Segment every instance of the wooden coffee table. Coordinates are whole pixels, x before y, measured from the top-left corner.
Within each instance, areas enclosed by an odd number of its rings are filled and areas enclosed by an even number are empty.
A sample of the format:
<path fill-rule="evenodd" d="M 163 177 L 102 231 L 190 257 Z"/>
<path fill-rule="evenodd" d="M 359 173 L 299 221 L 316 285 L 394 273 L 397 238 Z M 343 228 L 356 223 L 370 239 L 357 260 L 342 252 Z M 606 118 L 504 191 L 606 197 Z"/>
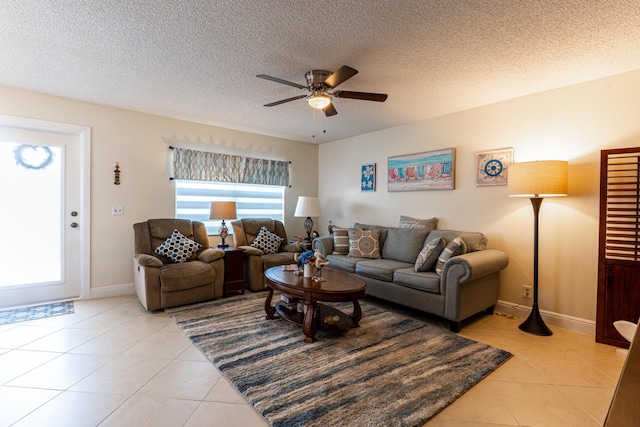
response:
<path fill-rule="evenodd" d="M 265 303 L 266 319 L 276 319 L 276 314 L 285 319 L 302 326 L 305 337 L 304 342 L 311 343 L 316 341 L 315 335 L 318 328 L 330 331 L 342 331 L 358 326 L 362 316 L 362 312 L 358 300 L 365 296 L 366 282 L 348 273 L 326 268 L 322 270 L 322 276 L 326 281 L 315 281 L 311 278 L 305 278 L 301 275 L 297 275 L 292 271 L 287 270 L 288 266 L 276 266 L 265 270 L 265 276 L 269 290 Z M 274 290 L 278 290 L 287 296 L 301 300 L 305 307 L 304 313 L 288 309 L 281 302 L 271 305 Z M 323 302 L 349 302 L 353 302 L 353 313 L 348 315 L 333 307 L 319 303 Z"/>

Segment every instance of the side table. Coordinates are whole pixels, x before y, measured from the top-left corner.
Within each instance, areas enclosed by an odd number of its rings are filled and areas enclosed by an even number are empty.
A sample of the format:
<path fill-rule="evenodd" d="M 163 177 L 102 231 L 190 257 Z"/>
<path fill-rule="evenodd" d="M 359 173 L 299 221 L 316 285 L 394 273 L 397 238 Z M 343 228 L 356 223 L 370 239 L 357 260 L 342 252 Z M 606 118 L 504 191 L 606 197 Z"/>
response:
<path fill-rule="evenodd" d="M 243 263 L 244 255 L 244 250 L 231 246 L 227 247 L 221 248 L 225 253 L 224 259 L 225 267 L 223 297 L 227 297 L 231 293 L 237 293 L 244 294 L 245 290 L 244 265 Z"/>

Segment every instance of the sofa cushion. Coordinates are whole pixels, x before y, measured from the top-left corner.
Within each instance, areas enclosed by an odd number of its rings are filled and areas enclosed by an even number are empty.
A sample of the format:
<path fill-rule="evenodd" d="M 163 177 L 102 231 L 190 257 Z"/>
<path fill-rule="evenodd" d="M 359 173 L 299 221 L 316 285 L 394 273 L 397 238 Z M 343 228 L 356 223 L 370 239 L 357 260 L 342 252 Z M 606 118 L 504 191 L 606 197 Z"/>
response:
<path fill-rule="evenodd" d="M 427 233 L 435 229 L 437 225 L 437 218 L 435 217 L 428 219 L 418 219 L 407 216 L 401 216 L 399 223 L 399 228 L 404 229 L 406 228 L 411 229 L 418 229 L 426 232 Z"/>
<path fill-rule="evenodd" d="M 250 245 L 262 251 L 267 254 L 273 254 L 277 253 L 281 244 L 284 239 L 276 234 L 271 232 L 266 228 L 262 226 L 259 231 L 255 239 Z"/>
<path fill-rule="evenodd" d="M 162 292 L 166 292 L 179 291 L 193 288 L 208 284 L 214 285 L 216 276 L 214 268 L 208 263 L 197 261 L 193 261 L 186 263 L 174 264 L 170 264 L 164 267 L 160 271 L 160 286 Z"/>
<path fill-rule="evenodd" d="M 444 238 L 447 243 L 456 238 L 457 237 L 462 237 L 467 247 L 467 252 L 472 252 L 486 249 L 487 243 L 487 238 L 481 232 L 469 232 L 449 230 L 432 230 L 428 236 L 428 240 L 440 237 Z"/>
<path fill-rule="evenodd" d="M 194 253 L 195 254 L 202 246 L 202 245 L 186 237 L 175 228 L 170 237 L 166 239 L 163 243 L 154 250 L 155 253 L 167 257 L 173 262 L 180 263 L 188 261 Z"/>
<path fill-rule="evenodd" d="M 418 255 L 414 265 L 415 272 L 424 272 L 433 269 L 440 254 L 444 248 L 446 244 L 444 238 L 437 238 L 428 242 L 423 248 Z"/>
<path fill-rule="evenodd" d="M 330 263 L 330 268 L 334 268 L 340 270 L 348 272 L 353 273 L 355 272 L 356 264 L 361 261 L 368 260 L 365 258 L 360 258 L 350 257 L 346 255 L 333 255 L 331 254 L 326 256 L 327 259 Z"/>
<path fill-rule="evenodd" d="M 414 268 L 404 268 L 402 269 L 398 269 L 394 272 L 393 281 L 395 284 L 415 289 L 440 294 L 440 277 L 434 271 L 420 272 L 415 272 Z"/>
<path fill-rule="evenodd" d="M 379 244 L 380 230 L 376 229 L 367 230 L 361 229 L 349 229 L 349 252 L 347 256 L 359 258 L 380 258 L 380 248 Z"/>
<path fill-rule="evenodd" d="M 375 260 L 367 260 L 356 263 L 355 273 L 364 276 L 384 281 L 392 282 L 395 270 L 410 267 L 412 267 L 412 264 L 389 259 L 377 259 Z"/>
<path fill-rule="evenodd" d="M 387 234 L 384 246 L 382 248 L 382 258 L 395 260 L 410 263 L 415 263 L 417 257 L 424 245 L 425 239 L 427 235 L 426 231 L 415 229 L 411 229 L 389 228 Z"/>
<path fill-rule="evenodd" d="M 338 254 L 347 255 L 349 252 L 349 236 L 347 228 L 333 227 L 333 250 L 332 254 Z"/>
<path fill-rule="evenodd" d="M 457 237 L 448 243 L 440 254 L 436 263 L 435 270 L 437 274 L 441 274 L 443 267 L 447 260 L 452 257 L 460 255 L 466 253 L 467 249 L 464 241 L 461 237 Z"/>

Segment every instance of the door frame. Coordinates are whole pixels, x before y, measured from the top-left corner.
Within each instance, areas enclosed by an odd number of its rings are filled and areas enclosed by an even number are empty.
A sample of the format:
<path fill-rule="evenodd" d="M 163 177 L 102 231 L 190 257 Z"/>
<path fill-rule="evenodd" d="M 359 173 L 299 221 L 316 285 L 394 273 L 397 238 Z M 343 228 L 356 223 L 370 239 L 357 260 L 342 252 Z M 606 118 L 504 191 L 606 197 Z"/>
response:
<path fill-rule="evenodd" d="M 90 201 L 91 131 L 91 127 L 20 117 L 0 114 L 0 126 L 20 128 L 29 130 L 40 131 L 73 135 L 79 139 L 80 164 L 75 166 L 79 168 L 81 180 L 79 184 L 79 207 L 81 214 L 75 221 L 79 223 L 80 258 L 79 262 L 80 298 L 89 298 L 91 293 L 91 285 L 90 262 L 91 258 L 90 233 L 91 218 Z"/>

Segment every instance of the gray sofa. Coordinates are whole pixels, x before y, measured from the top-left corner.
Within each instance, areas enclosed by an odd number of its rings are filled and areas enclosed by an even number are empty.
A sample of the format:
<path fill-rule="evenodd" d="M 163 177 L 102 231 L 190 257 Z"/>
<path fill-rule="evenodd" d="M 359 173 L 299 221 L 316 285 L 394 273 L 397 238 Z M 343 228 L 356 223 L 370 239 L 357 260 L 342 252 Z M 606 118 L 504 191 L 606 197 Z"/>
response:
<path fill-rule="evenodd" d="M 330 262 L 329 267 L 355 274 L 367 283 L 366 294 L 448 319 L 451 332 L 459 332 L 461 321 L 477 313 L 484 311 L 491 314 L 498 299 L 500 281 L 499 274 L 508 264 L 508 257 L 503 251 L 486 248 L 487 240 L 483 233 L 446 230 L 427 230 L 374 226 L 355 224 L 354 228 L 380 230 L 379 244 L 381 257 L 376 259 L 360 258 L 342 254 L 334 254 L 334 239 L 331 235 L 317 238 L 313 241 L 313 249 L 321 252 Z M 432 270 L 423 272 L 415 272 L 415 260 L 425 244 L 437 238 L 443 238 L 448 243 L 457 237 L 461 237 L 467 248 L 467 253 L 449 258 L 442 267 L 441 275 Z"/>

